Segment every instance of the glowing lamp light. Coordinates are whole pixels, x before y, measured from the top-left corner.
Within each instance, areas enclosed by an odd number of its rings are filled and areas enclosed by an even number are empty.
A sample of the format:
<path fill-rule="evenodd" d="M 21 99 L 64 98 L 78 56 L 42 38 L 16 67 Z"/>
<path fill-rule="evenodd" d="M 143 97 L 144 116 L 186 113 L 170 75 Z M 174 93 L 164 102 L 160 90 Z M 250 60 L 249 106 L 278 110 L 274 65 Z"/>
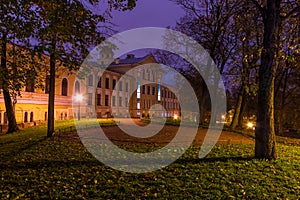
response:
<path fill-rule="evenodd" d="M 81 94 L 77 94 L 75 95 L 75 99 L 77 102 L 81 102 L 83 99 L 83 95 Z"/>
<path fill-rule="evenodd" d="M 173 118 L 175 119 L 173 120 L 177 120 L 178 119 L 178 115 L 175 114 Z"/>
<path fill-rule="evenodd" d="M 253 129 L 254 125 L 252 122 L 248 122 L 247 125 L 248 128 Z"/>
<path fill-rule="evenodd" d="M 78 106 L 78 121 L 79 121 L 81 117 L 80 114 L 80 104 L 83 99 L 83 95 L 81 94 L 76 94 L 74 97 L 75 101 L 77 101 L 79 105 Z"/>

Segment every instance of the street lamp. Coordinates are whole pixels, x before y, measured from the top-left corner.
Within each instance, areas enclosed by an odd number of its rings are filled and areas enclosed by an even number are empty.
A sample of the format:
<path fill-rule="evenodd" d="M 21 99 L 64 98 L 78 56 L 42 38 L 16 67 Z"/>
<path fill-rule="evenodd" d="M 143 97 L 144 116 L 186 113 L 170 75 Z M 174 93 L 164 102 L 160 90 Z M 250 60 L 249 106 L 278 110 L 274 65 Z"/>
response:
<path fill-rule="evenodd" d="M 80 104 L 83 99 L 83 95 L 81 94 L 76 94 L 75 97 L 75 101 L 79 102 L 78 103 L 78 122 L 80 119 Z"/>

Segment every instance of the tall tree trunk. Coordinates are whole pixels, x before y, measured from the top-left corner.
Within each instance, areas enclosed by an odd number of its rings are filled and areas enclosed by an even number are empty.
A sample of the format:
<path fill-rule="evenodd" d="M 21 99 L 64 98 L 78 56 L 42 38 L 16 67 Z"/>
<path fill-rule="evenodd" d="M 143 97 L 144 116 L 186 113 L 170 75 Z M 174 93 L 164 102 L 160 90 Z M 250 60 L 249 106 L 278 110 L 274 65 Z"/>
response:
<path fill-rule="evenodd" d="M 54 53 L 50 53 L 50 87 L 48 101 L 48 118 L 47 133 L 47 137 L 52 137 L 55 130 L 54 128 L 55 116 L 54 118 L 55 98 L 55 71 L 56 73 L 55 64 L 56 62 L 55 55 Z M 52 47 L 53 48 L 52 51 L 55 52 L 55 44 L 53 44 Z"/>
<path fill-rule="evenodd" d="M 257 125 L 255 133 L 255 157 L 262 159 L 276 159 L 276 148 L 274 120 L 274 87 L 276 67 L 275 68 L 274 60 L 276 49 L 276 45 L 275 47 L 279 27 L 280 19 L 280 0 L 267 0 L 267 7 L 263 11 L 264 32 L 263 45 L 263 49 L 261 57 L 261 65 L 259 69 L 259 78 L 258 101 L 258 108 Z"/>
<path fill-rule="evenodd" d="M 238 120 L 238 126 L 239 128 L 243 128 L 244 118 L 243 120 L 244 116 L 245 110 L 247 102 L 247 100 L 245 92 L 243 94 L 242 102 L 241 106 L 240 113 Z"/>
<path fill-rule="evenodd" d="M 8 117 L 8 129 L 7 133 L 12 133 L 18 130 L 18 126 L 17 125 L 14 111 L 8 87 L 8 78 L 7 59 L 7 51 L 6 34 L 3 34 L 2 38 L 1 55 L 1 70 L 0 70 L 2 75 L 1 76 L 2 87 L 5 105 L 7 117 Z"/>
<path fill-rule="evenodd" d="M 238 124 L 239 114 L 240 116 L 243 99 L 243 96 L 244 90 L 242 87 L 241 90 L 239 93 L 237 103 L 236 103 L 234 115 L 231 123 L 230 128 L 232 130 L 236 128 Z"/>

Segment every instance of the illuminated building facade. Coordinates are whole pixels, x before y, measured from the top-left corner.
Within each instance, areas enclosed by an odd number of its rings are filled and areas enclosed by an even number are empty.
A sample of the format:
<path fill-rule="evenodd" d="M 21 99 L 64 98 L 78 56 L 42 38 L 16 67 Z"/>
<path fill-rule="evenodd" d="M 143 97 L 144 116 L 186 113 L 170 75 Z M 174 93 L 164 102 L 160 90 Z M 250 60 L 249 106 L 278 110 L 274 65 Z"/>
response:
<path fill-rule="evenodd" d="M 99 118 L 116 117 L 135 117 L 140 118 L 153 116 L 158 117 L 167 117 L 180 116 L 180 106 L 177 97 L 166 87 L 162 85 L 162 73 L 155 59 L 151 54 L 137 59 L 133 54 L 129 54 L 125 59 L 115 59 L 105 71 L 96 65 L 91 70 L 83 79 L 78 79 L 75 73 L 70 74 L 65 70 L 57 70 L 57 74 L 55 88 L 55 120 L 71 119 L 77 117 L 79 113 L 82 118 L 91 118 L 95 116 Z M 32 84 L 27 84 L 21 93 L 21 97 L 17 98 L 14 105 L 17 123 L 22 124 L 30 124 L 30 125 L 42 123 L 47 120 L 47 116 L 49 85 L 49 75 L 45 72 L 40 72 L 45 76 L 44 89 L 40 89 L 36 88 L 33 80 Z M 8 122 L 5 110 L 4 100 L 2 94 L 0 94 L 0 124 L 7 124 Z M 80 111 L 73 110 L 72 103 L 76 106 L 80 102 L 73 102 L 76 94 L 82 95 L 84 99 L 80 103 Z M 104 59 L 113 60 L 113 52 L 108 52 Z M 102 60 L 101 63 L 106 63 Z"/>

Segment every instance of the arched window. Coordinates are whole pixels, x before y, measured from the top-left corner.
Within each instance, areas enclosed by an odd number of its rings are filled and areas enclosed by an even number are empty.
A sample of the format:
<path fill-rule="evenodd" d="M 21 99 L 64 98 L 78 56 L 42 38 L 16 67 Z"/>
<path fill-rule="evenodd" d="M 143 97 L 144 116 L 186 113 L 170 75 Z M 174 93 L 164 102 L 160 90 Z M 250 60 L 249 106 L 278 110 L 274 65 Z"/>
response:
<path fill-rule="evenodd" d="M 27 123 L 28 121 L 28 112 L 25 112 L 24 115 L 24 123 Z"/>
<path fill-rule="evenodd" d="M 75 84 L 75 94 L 81 93 L 80 92 L 80 85 L 79 81 L 76 81 Z"/>
<path fill-rule="evenodd" d="M 93 75 L 89 75 L 88 80 L 88 86 L 93 86 Z"/>
<path fill-rule="evenodd" d="M 32 111 L 30 114 L 30 122 L 33 122 L 34 120 L 34 113 Z"/>
<path fill-rule="evenodd" d="M 63 96 L 67 96 L 68 94 L 68 81 L 65 77 L 62 81 L 62 86 L 61 95 Z"/>
<path fill-rule="evenodd" d="M 98 80 L 97 87 L 100 88 L 101 88 L 101 78 L 102 77 L 98 76 Z"/>

